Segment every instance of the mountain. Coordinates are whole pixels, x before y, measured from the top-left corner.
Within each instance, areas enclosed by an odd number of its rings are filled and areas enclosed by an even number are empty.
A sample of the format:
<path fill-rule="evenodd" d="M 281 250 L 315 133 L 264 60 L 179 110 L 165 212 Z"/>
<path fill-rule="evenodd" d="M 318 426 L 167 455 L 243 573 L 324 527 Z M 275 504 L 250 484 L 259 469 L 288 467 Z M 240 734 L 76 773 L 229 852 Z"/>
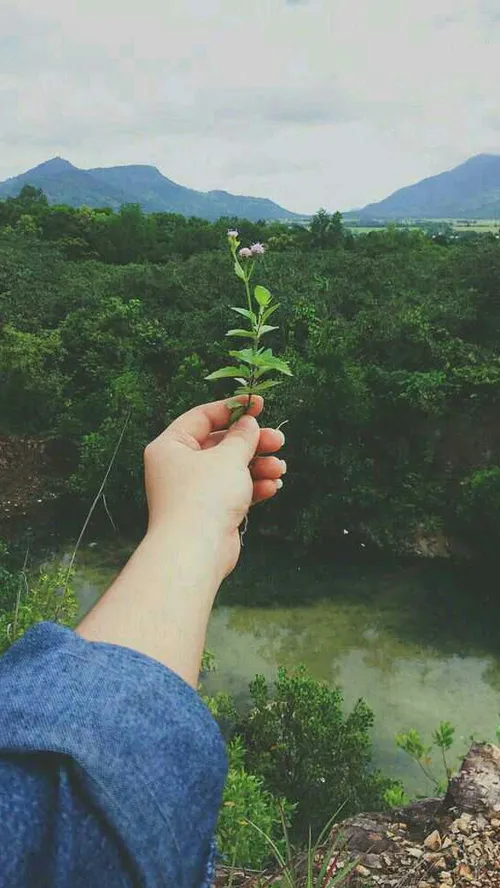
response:
<path fill-rule="evenodd" d="M 68 204 L 72 206 L 110 207 L 116 210 L 124 203 L 139 203 L 145 212 L 168 212 L 214 220 L 222 216 L 235 216 L 256 221 L 260 219 L 300 221 L 304 217 L 286 210 L 271 200 L 230 194 L 224 191 L 200 192 L 180 185 L 165 177 L 156 167 L 145 165 L 131 165 L 83 170 L 78 168 L 63 158 L 56 157 L 0 184 L 0 200 L 17 195 L 26 183 L 42 189 L 51 204 Z"/>
<path fill-rule="evenodd" d="M 370 204 L 361 209 L 345 215 L 348 217 L 386 219 L 421 219 L 444 218 L 491 219 L 500 218 L 500 155 L 480 154 L 450 170 L 398 190 L 380 202 Z"/>

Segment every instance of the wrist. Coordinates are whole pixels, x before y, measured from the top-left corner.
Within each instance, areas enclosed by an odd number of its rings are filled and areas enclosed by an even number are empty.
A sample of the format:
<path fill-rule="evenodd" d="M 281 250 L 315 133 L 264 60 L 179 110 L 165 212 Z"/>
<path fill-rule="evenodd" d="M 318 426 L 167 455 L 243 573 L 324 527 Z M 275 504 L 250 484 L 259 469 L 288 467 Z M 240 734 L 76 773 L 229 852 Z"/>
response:
<path fill-rule="evenodd" d="M 166 519 L 150 522 L 141 546 L 146 549 L 151 557 L 163 563 L 171 578 L 172 583 L 175 584 L 177 576 L 181 575 L 185 578 L 192 575 L 193 581 L 199 589 L 215 596 L 225 575 L 222 556 L 223 544 L 223 534 L 210 522 L 203 523 L 178 515 L 175 520 Z"/>

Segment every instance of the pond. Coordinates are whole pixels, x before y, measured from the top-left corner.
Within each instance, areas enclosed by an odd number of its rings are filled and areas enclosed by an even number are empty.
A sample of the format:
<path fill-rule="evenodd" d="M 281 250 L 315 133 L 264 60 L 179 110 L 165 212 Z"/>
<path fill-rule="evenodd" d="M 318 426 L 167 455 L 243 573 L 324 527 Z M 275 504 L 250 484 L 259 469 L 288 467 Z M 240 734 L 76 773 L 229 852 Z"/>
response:
<path fill-rule="evenodd" d="M 267 541 L 246 546 L 235 574 L 224 585 L 210 623 L 207 646 L 216 655 L 217 671 L 204 682 L 207 691 L 228 690 L 242 706 L 249 702 L 248 684 L 257 672 L 272 680 L 279 664 L 291 668 L 303 662 L 315 677 L 342 687 L 348 708 L 362 695 L 376 713 L 373 740 L 375 765 L 391 776 L 402 778 L 409 794 L 429 794 L 432 788 L 421 772 L 394 744 L 395 733 L 416 727 L 428 741 L 441 719 L 450 721 L 457 727 L 453 759 L 465 750 L 470 739 L 494 739 L 500 711 L 500 618 L 495 591 L 476 578 L 474 572 L 445 563 L 407 562 L 389 564 L 363 562 L 340 564 L 327 557 L 300 557 L 284 545 Z M 76 587 L 83 613 L 91 606 L 126 559 L 131 546 L 93 543 L 80 550 L 77 560 Z"/>

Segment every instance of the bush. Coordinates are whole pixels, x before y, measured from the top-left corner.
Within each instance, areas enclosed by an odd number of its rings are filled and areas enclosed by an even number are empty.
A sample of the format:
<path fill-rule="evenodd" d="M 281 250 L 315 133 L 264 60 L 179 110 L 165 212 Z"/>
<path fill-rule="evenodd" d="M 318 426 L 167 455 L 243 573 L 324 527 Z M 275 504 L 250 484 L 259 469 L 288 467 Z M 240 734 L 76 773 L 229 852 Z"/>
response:
<path fill-rule="evenodd" d="M 25 632 L 37 623 L 43 621 L 53 621 L 69 627 L 75 626 L 78 606 L 74 592 L 68 585 L 67 570 L 62 568 L 44 571 L 32 579 L 24 570 L 15 571 L 10 567 L 7 547 L 0 542 L 0 653 L 4 652 L 10 645 L 23 636 Z"/>
<path fill-rule="evenodd" d="M 273 797 L 271 793 L 264 788 L 262 779 L 245 771 L 244 763 L 245 753 L 241 738 L 236 735 L 228 746 L 229 768 L 217 830 L 217 840 L 218 848 L 227 865 L 258 869 L 263 868 L 270 856 L 270 846 L 266 836 L 277 844 L 281 851 L 284 851 L 282 824 L 280 814 L 280 804 L 288 817 L 293 808 L 286 802 Z"/>
<path fill-rule="evenodd" d="M 279 669 L 273 695 L 262 676 L 257 676 L 250 686 L 253 705 L 248 715 L 242 719 L 238 727 L 245 744 L 245 766 L 251 773 L 261 776 L 270 792 L 285 797 L 297 806 L 293 826 L 297 837 L 306 837 L 310 825 L 315 835 L 335 812 L 340 809 L 342 818 L 362 810 L 372 810 L 385 807 L 384 794 L 393 782 L 370 770 L 371 744 L 369 733 L 373 723 L 373 713 L 362 699 L 358 701 L 349 715 L 344 715 L 342 691 L 331 688 L 310 676 L 302 666 L 292 673 L 283 668 Z"/>

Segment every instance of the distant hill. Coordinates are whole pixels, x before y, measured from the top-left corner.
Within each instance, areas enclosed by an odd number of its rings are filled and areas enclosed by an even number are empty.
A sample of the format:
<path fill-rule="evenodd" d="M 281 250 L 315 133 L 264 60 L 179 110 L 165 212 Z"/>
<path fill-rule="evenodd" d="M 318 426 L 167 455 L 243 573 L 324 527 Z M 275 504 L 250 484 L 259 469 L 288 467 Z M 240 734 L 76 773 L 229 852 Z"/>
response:
<path fill-rule="evenodd" d="M 234 195 L 224 191 L 201 192 L 179 185 L 161 174 L 156 167 L 145 165 L 132 165 L 82 170 L 60 157 L 55 157 L 24 173 L 0 183 L 0 199 L 17 195 L 26 183 L 42 189 L 51 204 L 67 204 L 73 206 L 110 207 L 116 210 L 124 203 L 139 203 L 145 212 L 168 212 L 214 220 L 222 216 L 235 216 L 252 220 L 276 220 L 301 221 L 304 217 L 289 211 L 268 199 Z"/>
<path fill-rule="evenodd" d="M 345 217 L 400 220 L 407 219 L 457 218 L 474 219 L 500 219 L 500 155 L 482 154 L 471 158 L 453 169 L 398 190 L 382 201 L 370 204 L 361 209 L 345 214 Z"/>

